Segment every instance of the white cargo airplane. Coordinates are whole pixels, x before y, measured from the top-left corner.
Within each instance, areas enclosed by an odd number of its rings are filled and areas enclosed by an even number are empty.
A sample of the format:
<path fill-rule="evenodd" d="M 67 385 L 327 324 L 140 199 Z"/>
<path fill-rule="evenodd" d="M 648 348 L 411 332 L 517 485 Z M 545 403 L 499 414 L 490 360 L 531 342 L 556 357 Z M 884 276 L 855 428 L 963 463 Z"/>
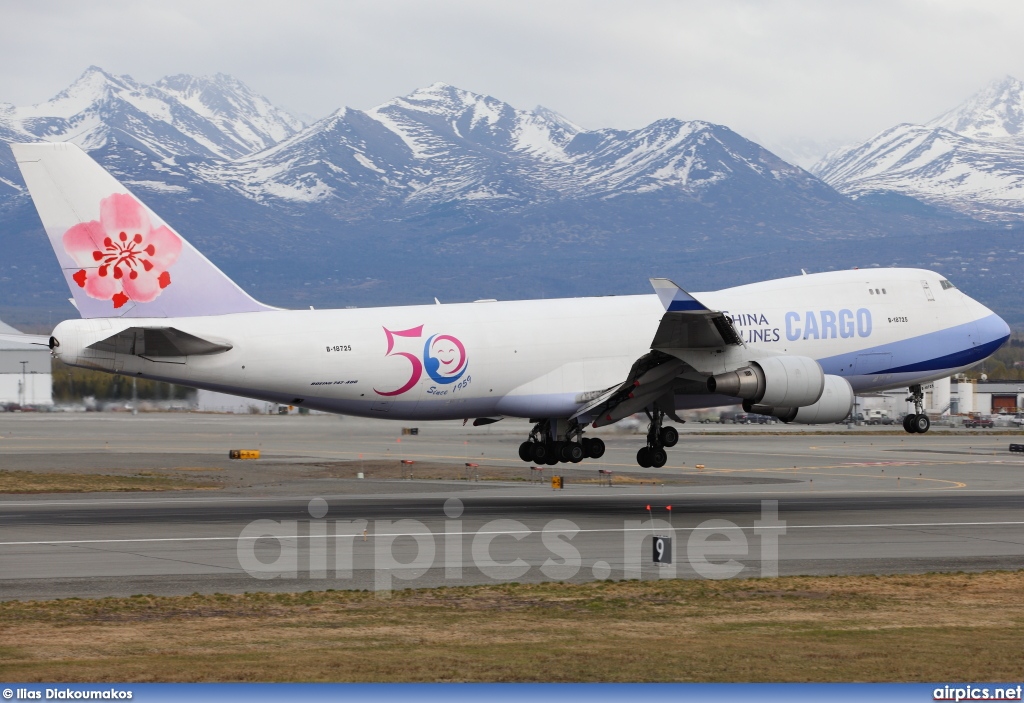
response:
<path fill-rule="evenodd" d="M 909 386 L 916 411 L 903 423 L 907 432 L 928 432 L 921 384 L 967 369 L 995 351 L 1010 335 L 1005 321 L 934 272 L 915 269 L 867 269 L 805 275 L 691 295 L 667 279 L 652 279 L 654 295 L 330 310 L 281 310 L 256 302 L 77 146 L 66 142 L 11 145 L 82 319 L 61 322 L 50 336 L 27 340 L 48 346 L 63 363 L 343 414 L 407 420 L 470 419 L 481 425 L 504 418 L 530 418 L 533 428 L 519 449 L 522 460 L 552 464 L 603 455 L 602 440 L 583 436 L 587 426 L 600 427 L 641 411 L 651 419 L 646 444 L 636 454 L 640 466 L 662 467 L 679 433 L 663 420 L 681 409 L 735 404 L 794 423 L 841 422 L 851 411 L 854 393 Z"/>

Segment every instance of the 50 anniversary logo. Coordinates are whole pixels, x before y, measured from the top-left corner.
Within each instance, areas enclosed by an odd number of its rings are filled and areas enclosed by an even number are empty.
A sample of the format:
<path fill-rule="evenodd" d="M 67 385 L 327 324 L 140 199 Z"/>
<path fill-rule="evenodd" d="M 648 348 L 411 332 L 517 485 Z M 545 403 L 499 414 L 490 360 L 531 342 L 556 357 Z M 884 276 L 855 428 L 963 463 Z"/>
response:
<path fill-rule="evenodd" d="M 394 351 L 396 338 L 423 338 L 423 324 L 414 328 L 393 331 L 383 327 L 387 340 L 386 356 L 402 356 L 411 364 L 411 372 L 407 381 L 397 389 L 389 391 L 373 390 L 380 396 L 397 396 L 411 390 L 420 380 L 425 370 L 429 378 L 439 384 L 451 384 L 462 378 L 468 367 L 466 350 L 462 342 L 452 335 L 442 334 L 431 335 L 424 343 L 421 360 L 420 355 L 409 352 Z"/>

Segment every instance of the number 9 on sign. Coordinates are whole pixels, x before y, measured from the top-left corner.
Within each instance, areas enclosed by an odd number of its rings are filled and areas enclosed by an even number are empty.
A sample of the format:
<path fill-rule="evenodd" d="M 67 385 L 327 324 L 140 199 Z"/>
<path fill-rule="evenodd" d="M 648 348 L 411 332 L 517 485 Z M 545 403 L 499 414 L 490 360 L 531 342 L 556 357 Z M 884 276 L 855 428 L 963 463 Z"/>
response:
<path fill-rule="evenodd" d="M 672 539 L 668 536 L 653 535 L 653 562 L 657 564 L 672 564 Z"/>

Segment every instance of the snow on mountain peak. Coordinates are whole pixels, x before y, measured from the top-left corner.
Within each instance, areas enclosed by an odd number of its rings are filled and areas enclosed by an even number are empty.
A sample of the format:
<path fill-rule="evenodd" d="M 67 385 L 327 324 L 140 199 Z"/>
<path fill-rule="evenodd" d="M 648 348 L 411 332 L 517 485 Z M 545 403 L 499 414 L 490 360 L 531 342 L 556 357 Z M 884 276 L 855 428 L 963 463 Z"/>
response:
<path fill-rule="evenodd" d="M 574 135 L 583 131 L 583 128 L 557 112 L 541 105 L 537 105 L 532 112 L 538 119 L 555 126 L 569 134 Z"/>
<path fill-rule="evenodd" d="M 1010 75 L 994 81 L 953 109 L 928 122 L 926 126 L 945 129 L 968 137 L 980 139 L 1003 139 L 1024 138 L 1024 83 Z"/>
<path fill-rule="evenodd" d="M 70 86 L 47 101 L 30 107 L 18 108 L 19 117 L 23 119 L 37 117 L 44 117 L 70 119 L 109 99 L 113 94 L 138 92 L 141 86 L 127 76 L 116 77 L 95 66 L 89 66 Z"/>
<path fill-rule="evenodd" d="M 155 87 L 216 125 L 236 144 L 239 155 L 261 151 L 293 135 L 305 126 L 301 121 L 270 103 L 267 99 L 251 90 L 246 84 L 231 76 L 220 73 L 212 77 L 203 76 L 179 75 L 165 77 L 156 83 Z"/>
<path fill-rule="evenodd" d="M 986 139 L 969 137 L 940 126 L 901 124 L 882 132 L 863 144 L 840 149 L 828 155 L 814 167 L 815 174 L 842 193 L 854 197 L 883 192 L 892 192 L 909 196 L 925 203 L 961 213 L 977 219 L 998 222 L 1021 220 L 1024 216 L 1024 155 L 1020 142 L 1009 139 Z"/>
<path fill-rule="evenodd" d="M 1 113 L 11 130 L 22 132 L 27 139 L 70 140 L 89 150 L 101 148 L 113 138 L 134 142 L 162 158 L 186 155 L 205 157 L 235 158 L 262 150 L 292 135 L 304 126 L 300 121 L 276 107 L 236 79 L 224 74 L 212 77 L 169 76 L 152 85 L 143 84 L 126 75 L 115 76 L 96 66 L 90 66 L 67 88 L 46 102 Z"/>

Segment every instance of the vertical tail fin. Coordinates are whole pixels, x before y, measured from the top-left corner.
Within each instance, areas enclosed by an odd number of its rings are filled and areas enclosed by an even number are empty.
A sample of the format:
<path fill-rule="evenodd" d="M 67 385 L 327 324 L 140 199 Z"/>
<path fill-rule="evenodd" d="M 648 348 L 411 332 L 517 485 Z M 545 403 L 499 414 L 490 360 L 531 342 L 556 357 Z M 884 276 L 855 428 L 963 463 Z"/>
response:
<path fill-rule="evenodd" d="M 80 148 L 72 143 L 10 144 L 81 316 L 84 317 L 184 317 L 260 311 L 273 309 L 254 300 Z"/>

